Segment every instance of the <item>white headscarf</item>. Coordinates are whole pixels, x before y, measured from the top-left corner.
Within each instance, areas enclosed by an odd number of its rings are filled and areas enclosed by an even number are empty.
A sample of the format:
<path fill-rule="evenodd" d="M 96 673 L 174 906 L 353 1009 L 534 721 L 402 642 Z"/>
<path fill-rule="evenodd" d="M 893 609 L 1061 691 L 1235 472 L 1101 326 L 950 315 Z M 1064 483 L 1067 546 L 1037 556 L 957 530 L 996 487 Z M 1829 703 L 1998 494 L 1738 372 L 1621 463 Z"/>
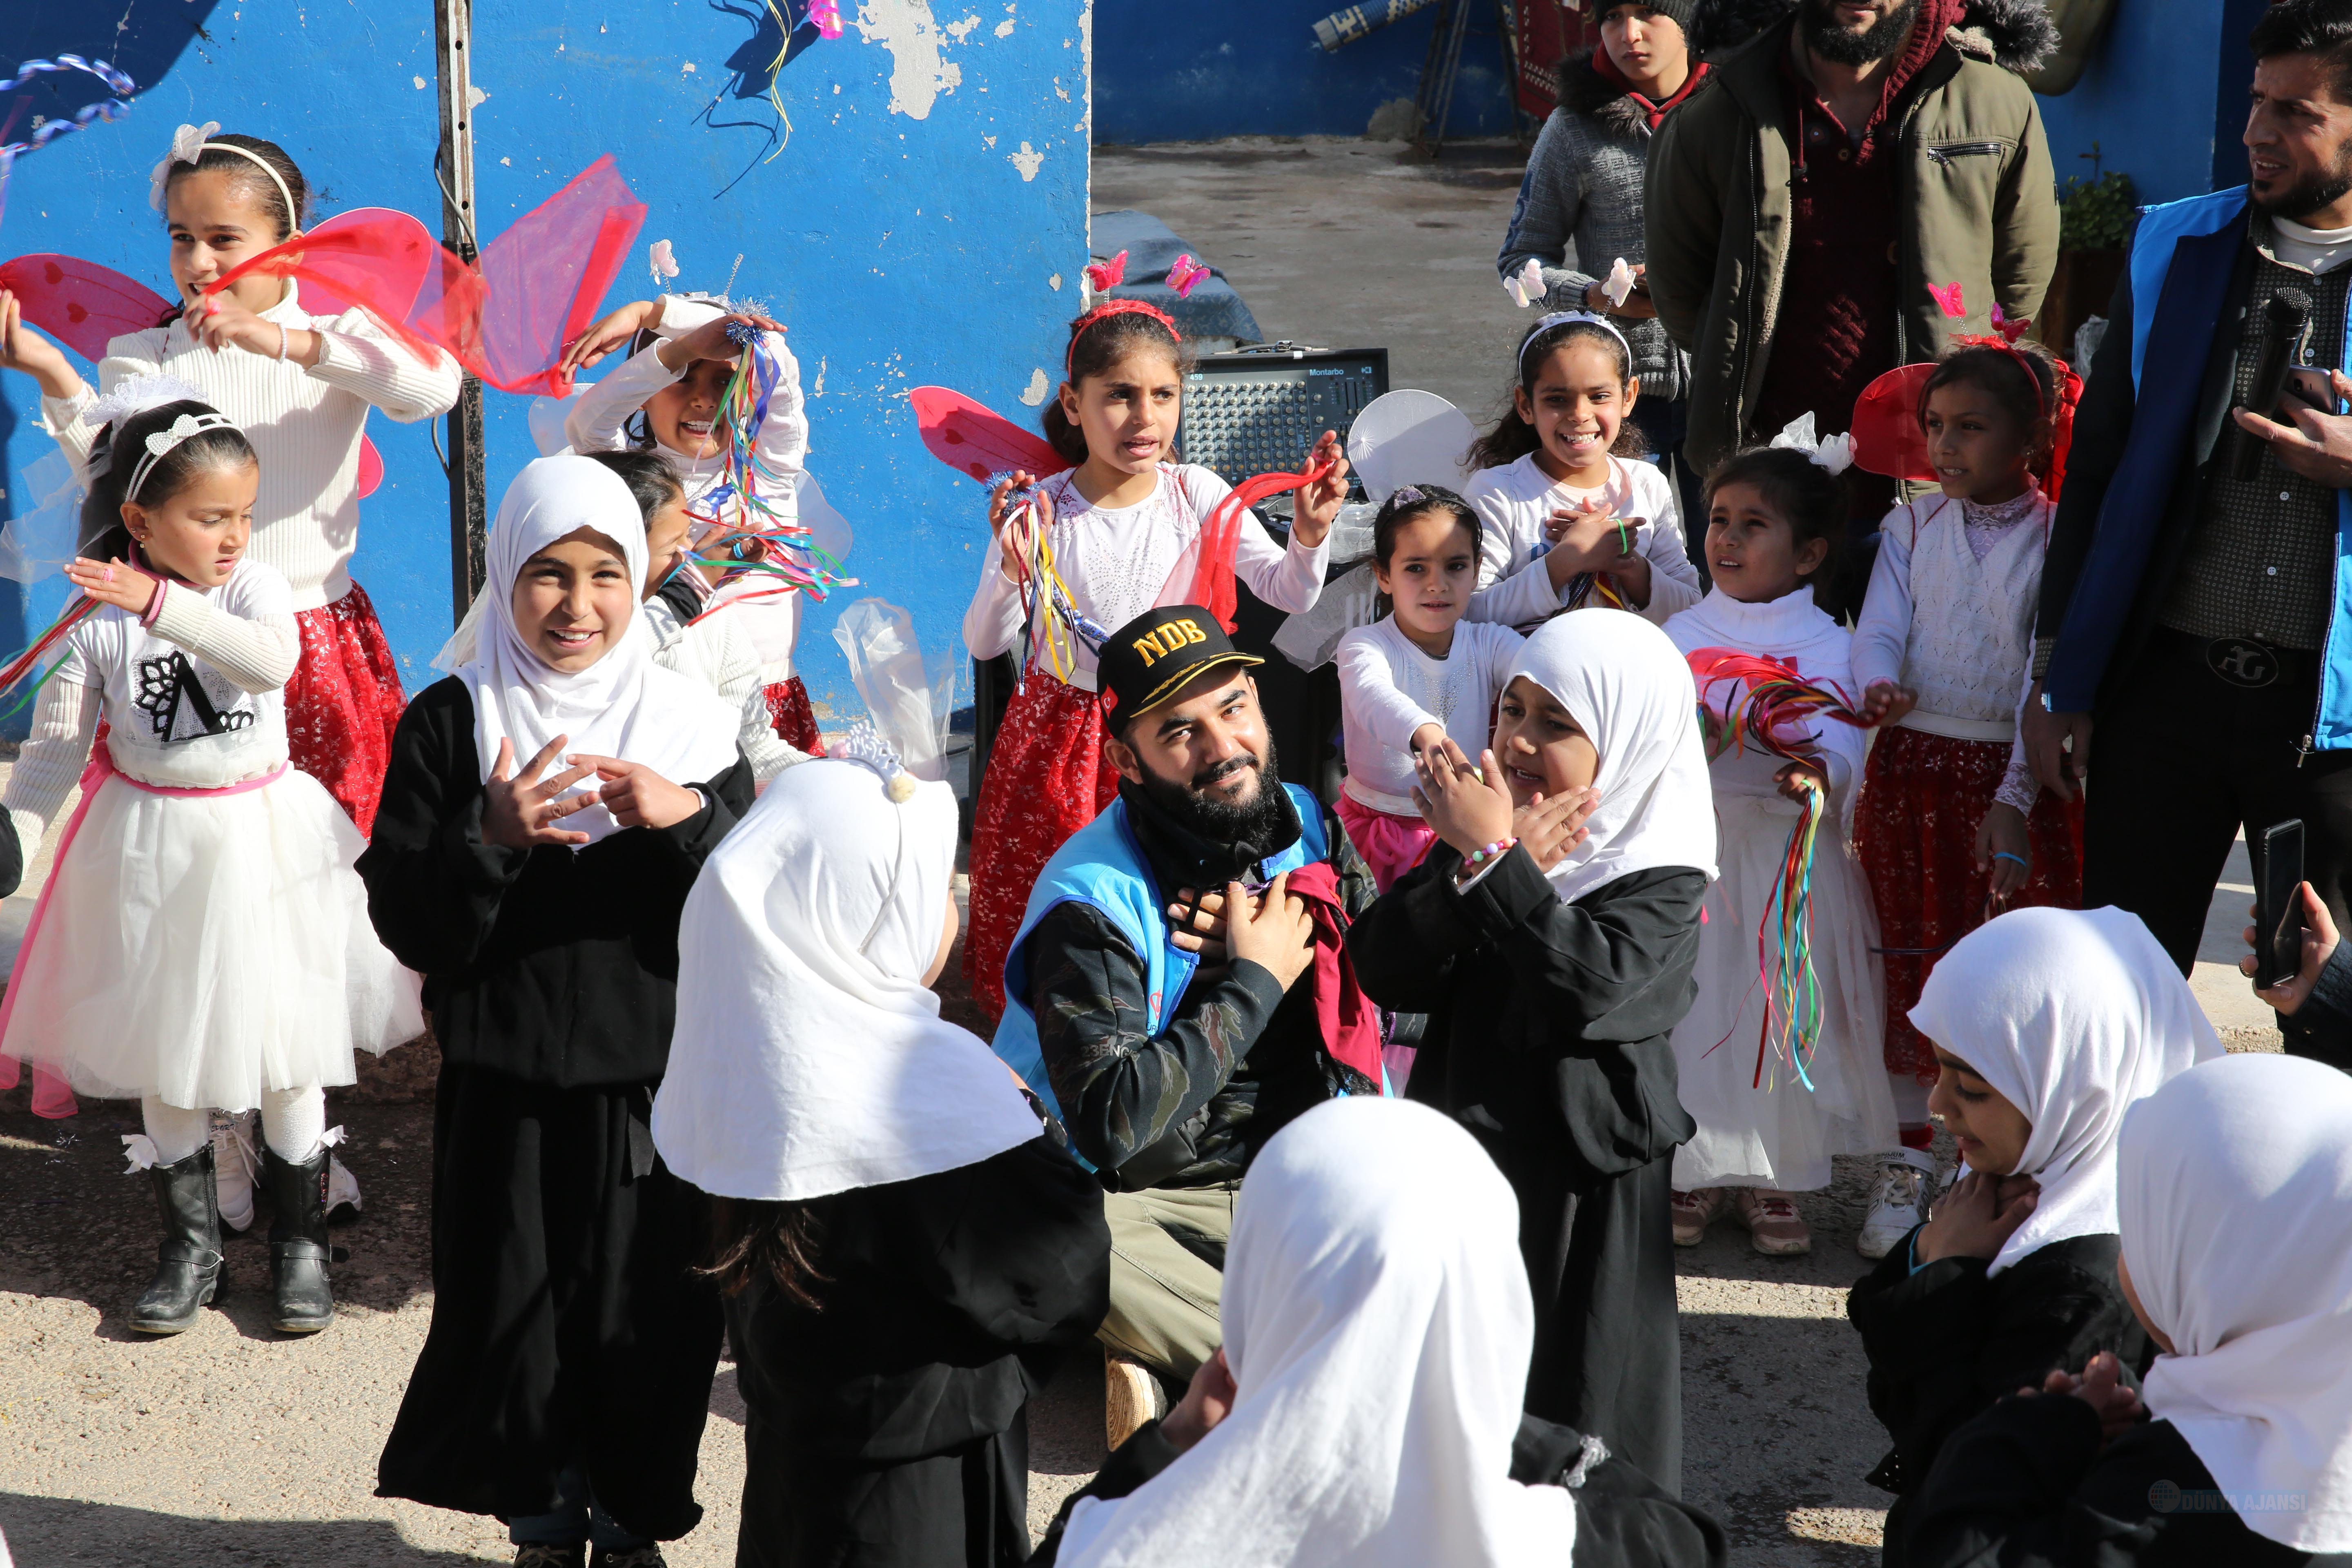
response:
<path fill-rule="evenodd" d="M 517 773 L 549 741 L 567 735 L 567 752 L 614 757 L 644 764 L 676 784 L 702 783 L 724 772 L 736 760 L 739 717 L 707 687 L 657 666 L 635 600 L 648 563 L 642 515 L 625 482 L 612 470 L 582 456 L 563 454 L 534 460 L 511 481 L 489 536 L 478 642 L 469 661 L 452 672 L 473 689 L 478 756 L 486 781 L 495 765 L 501 739 L 511 740 Z M 511 605 L 515 579 L 533 555 L 583 527 L 609 540 L 622 551 L 630 580 L 631 624 L 598 662 L 578 673 L 560 674 L 537 657 L 514 626 Z M 558 826 L 600 839 L 620 828 L 609 811 L 598 805 L 562 820 Z"/>
<path fill-rule="evenodd" d="M 1240 1198 L 1223 1284 L 1224 1350 L 1238 1387 L 1231 1415 L 1167 1470 L 1124 1500 L 1083 1502 L 1074 1512 L 1057 1561 L 1070 1568 L 1215 1568 L 1348 1563 L 1349 1568 L 1511 1567 L 1567 1563 L 1577 1526 L 1572 1495 L 1563 1488 L 1519 1485 L 1507 1476 L 1532 1346 L 1533 1315 L 1512 1190 L 1470 1135 L 1443 1114 L 1412 1102 L 1361 1097 L 1325 1103 L 1276 1134 L 1252 1166 Z"/>
<path fill-rule="evenodd" d="M 1717 842 L 1711 781 L 1696 717 L 1697 693 L 1687 663 L 1662 630 L 1639 616 L 1622 610 L 1594 609 L 1555 617 L 1542 626 L 1525 644 L 1513 668 L 1553 696 L 1585 730 L 1598 752 L 1599 807 L 1585 824 L 1588 837 L 1548 873 L 1562 901 L 1570 901 L 1637 870 L 1685 866 L 1716 876 Z"/>
<path fill-rule="evenodd" d="M 2135 914 L 2111 907 L 2084 911 L 2033 907 L 2006 913 L 1965 936 L 1937 962 L 1908 1018 L 1925 1036 L 1963 1061 L 2028 1118 L 2032 1127 L 2015 1173 L 2034 1176 L 2042 1188 L 2035 1210 L 2009 1237 L 1987 1271 L 1996 1275 L 2045 1245 L 2073 1237 L 2116 1233 L 2116 1144 L 2126 1110 L 2190 1066 L 2223 1054 L 2218 1039 L 2175 964 Z"/>
<path fill-rule="evenodd" d="M 940 946 L 953 871 L 959 814 L 950 786 L 899 775 L 905 804 L 893 803 L 879 773 L 859 762 L 819 760 L 782 773 L 704 865 L 682 913 L 677 1020 L 666 1077 L 653 1106 L 652 1135 L 671 1170 L 710 1194 L 756 1200 L 798 1199 L 919 1177 L 971 1164 L 1041 1136 L 1041 1123 L 1000 1061 L 979 1037 L 939 1017 L 939 998 L 921 980 Z"/>
<path fill-rule="evenodd" d="M 2247 1054 L 2195 1067 L 2132 1109 L 2124 1121 L 2120 1158 L 2121 1249 L 2137 1298 L 2177 1352 L 2159 1355 L 2145 1381 L 2144 1398 L 2152 1414 L 2173 1423 L 2255 1533 L 2307 1553 L 2352 1552 L 2352 1077 L 2310 1059 Z M 2266 1509 L 2246 1496 L 2290 1494 Z"/>

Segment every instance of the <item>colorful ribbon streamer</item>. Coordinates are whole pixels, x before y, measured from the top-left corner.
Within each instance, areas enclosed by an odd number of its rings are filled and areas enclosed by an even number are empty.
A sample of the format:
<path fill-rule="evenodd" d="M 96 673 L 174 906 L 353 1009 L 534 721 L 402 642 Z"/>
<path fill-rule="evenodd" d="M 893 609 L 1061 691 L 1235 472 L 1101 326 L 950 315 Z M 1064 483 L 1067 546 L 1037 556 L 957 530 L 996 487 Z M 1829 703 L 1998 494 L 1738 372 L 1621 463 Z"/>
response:
<path fill-rule="evenodd" d="M 765 599 L 798 590 L 821 602 L 832 588 L 853 585 L 856 580 L 841 575 L 842 563 L 814 544 L 812 531 L 779 511 L 766 497 L 790 489 L 785 478 L 767 467 L 759 451 L 759 439 L 782 376 L 782 367 L 761 333 L 747 327 L 730 335 L 741 345 L 734 371 L 720 401 L 719 418 L 728 441 L 719 482 L 706 492 L 688 515 L 709 530 L 699 542 L 698 559 L 722 566 L 721 584 L 754 576 L 772 579 L 767 586 L 730 595 L 734 602 Z"/>

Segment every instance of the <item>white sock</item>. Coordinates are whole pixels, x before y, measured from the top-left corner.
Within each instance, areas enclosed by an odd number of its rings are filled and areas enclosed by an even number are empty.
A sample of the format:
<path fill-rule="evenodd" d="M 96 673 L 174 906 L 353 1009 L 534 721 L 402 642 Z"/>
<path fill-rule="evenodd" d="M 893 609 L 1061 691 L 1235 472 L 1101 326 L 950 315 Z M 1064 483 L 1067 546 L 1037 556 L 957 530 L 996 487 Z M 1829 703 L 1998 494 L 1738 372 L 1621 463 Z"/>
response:
<path fill-rule="evenodd" d="M 263 1136 L 268 1148 L 288 1163 L 300 1164 L 316 1156 L 325 1131 L 323 1089 L 316 1085 L 294 1089 L 263 1091 L 260 1108 Z"/>
<path fill-rule="evenodd" d="M 190 1110 L 169 1105 L 156 1096 L 143 1097 L 142 1108 L 144 1132 L 156 1147 L 157 1164 L 175 1164 L 207 1144 L 210 1140 L 210 1114 L 207 1109 Z"/>

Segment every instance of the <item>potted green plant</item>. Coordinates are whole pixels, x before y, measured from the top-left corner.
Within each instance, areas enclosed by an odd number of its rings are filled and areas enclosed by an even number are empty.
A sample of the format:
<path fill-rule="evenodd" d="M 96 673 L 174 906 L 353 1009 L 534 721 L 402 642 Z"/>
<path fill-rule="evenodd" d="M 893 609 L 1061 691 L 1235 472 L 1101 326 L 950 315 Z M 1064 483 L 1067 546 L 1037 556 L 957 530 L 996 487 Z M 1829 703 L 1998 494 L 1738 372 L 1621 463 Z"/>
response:
<path fill-rule="evenodd" d="M 2055 269 L 2037 326 L 2040 339 L 2059 355 L 2072 359 L 2074 332 L 2087 318 L 2104 313 L 2123 268 L 2131 226 L 2137 210 L 2137 192 L 2127 173 L 2102 170 L 2097 142 L 2084 156 L 2095 163 L 2092 176 L 2070 175 L 2060 191 L 2060 248 Z"/>

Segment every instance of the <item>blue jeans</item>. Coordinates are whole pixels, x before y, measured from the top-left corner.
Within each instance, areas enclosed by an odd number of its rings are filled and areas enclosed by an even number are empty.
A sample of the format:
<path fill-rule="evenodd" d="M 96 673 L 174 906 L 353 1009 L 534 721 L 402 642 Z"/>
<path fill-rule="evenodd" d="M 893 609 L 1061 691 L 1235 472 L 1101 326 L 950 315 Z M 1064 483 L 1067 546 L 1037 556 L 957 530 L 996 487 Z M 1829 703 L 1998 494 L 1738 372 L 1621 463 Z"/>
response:
<path fill-rule="evenodd" d="M 569 1466 L 560 1475 L 558 1504 L 554 1510 L 540 1515 L 513 1517 L 509 1521 L 509 1541 L 516 1545 L 533 1544 L 562 1545 L 588 1542 L 606 1552 L 635 1551 L 655 1543 L 624 1530 L 595 1503 L 593 1489 L 580 1466 Z"/>

